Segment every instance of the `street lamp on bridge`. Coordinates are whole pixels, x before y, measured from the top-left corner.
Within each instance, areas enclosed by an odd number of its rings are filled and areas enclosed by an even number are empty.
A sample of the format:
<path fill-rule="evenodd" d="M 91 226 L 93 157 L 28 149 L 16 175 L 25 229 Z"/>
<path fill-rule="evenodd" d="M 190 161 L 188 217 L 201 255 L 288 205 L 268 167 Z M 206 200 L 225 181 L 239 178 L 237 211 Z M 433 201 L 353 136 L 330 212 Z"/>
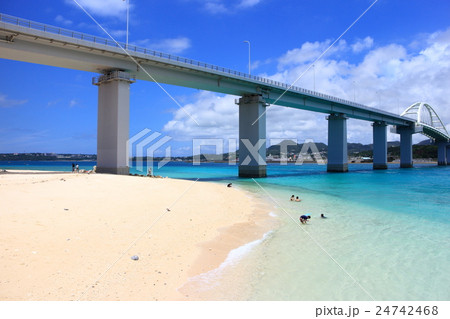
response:
<path fill-rule="evenodd" d="M 242 42 L 247 43 L 248 43 L 248 68 L 249 72 L 248 70 L 249 75 L 251 75 L 251 46 L 250 41 L 247 40 Z"/>
<path fill-rule="evenodd" d="M 126 2 L 127 10 L 126 27 L 126 49 L 128 49 L 128 42 L 129 26 L 129 0 L 122 0 Z"/>

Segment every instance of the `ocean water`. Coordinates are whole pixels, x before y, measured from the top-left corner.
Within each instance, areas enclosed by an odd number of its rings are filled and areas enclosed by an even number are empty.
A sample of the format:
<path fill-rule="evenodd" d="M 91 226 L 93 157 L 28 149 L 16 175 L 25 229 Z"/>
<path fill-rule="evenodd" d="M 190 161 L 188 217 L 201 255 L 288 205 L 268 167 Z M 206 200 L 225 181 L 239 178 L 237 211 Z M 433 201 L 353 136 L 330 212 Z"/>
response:
<path fill-rule="evenodd" d="M 78 162 L 60 161 L 0 161 L 0 169 L 13 170 L 29 170 L 52 171 L 61 171 L 70 172 L 72 169 L 72 163 L 78 164 L 80 169 L 91 170 L 96 163 L 95 161 L 82 161 Z"/>
<path fill-rule="evenodd" d="M 222 266 L 215 270 L 190 279 L 199 283 L 199 297 L 208 296 L 222 300 L 450 300 L 450 166 L 419 165 L 411 169 L 400 169 L 395 164 L 385 171 L 372 171 L 371 165 L 361 164 L 349 165 L 350 172 L 344 174 L 326 173 L 326 167 L 318 165 L 268 165 L 268 178 L 254 180 L 237 178 L 237 167 L 224 164 L 202 164 L 196 167 L 186 163 L 175 162 L 154 170 L 155 174 L 175 178 L 207 180 L 224 184 L 230 182 L 237 187 L 245 189 L 261 200 L 269 201 L 273 208 L 268 217 L 278 219 L 280 227 L 264 235 L 261 239 L 232 251 Z M 0 169 L 20 169 L 71 170 L 71 162 L 42 162 L 10 163 L 0 162 Z M 305 226 L 298 222 L 299 215 L 311 214 L 311 218 Z M 80 168 L 91 169 L 95 162 L 82 162 Z M 302 202 L 292 202 L 288 199 L 293 194 L 301 198 Z M 328 218 L 319 218 L 322 213 Z"/>
<path fill-rule="evenodd" d="M 362 168 L 347 174 L 313 174 L 262 181 L 263 188 L 267 184 L 270 194 L 283 209 L 276 211 L 283 222 L 283 226 L 247 256 L 257 265 L 252 273 L 252 293 L 246 298 L 259 300 L 450 300 L 450 190 L 449 167 L 422 167 L 409 170 L 392 169 L 385 171 L 374 171 Z M 312 217 L 308 225 L 300 225 L 293 222 L 303 213 L 310 213 Z M 288 202 L 287 197 L 297 193 L 304 200 L 300 203 Z M 320 218 L 321 212 L 329 218 Z"/>

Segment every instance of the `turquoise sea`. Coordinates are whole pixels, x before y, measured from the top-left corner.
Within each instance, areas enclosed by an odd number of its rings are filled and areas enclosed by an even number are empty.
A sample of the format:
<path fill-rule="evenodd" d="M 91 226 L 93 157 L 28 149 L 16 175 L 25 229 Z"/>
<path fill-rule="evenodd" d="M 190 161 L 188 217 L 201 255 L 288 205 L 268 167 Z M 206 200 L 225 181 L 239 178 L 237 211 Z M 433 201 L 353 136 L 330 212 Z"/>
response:
<path fill-rule="evenodd" d="M 269 201 L 273 208 L 269 217 L 277 220 L 280 226 L 258 240 L 232 251 L 222 266 L 215 270 L 192 279 L 200 288 L 197 296 L 207 295 L 221 300 L 450 300 L 450 166 L 418 165 L 411 169 L 400 169 L 394 164 L 384 171 L 372 171 L 371 165 L 361 164 L 350 165 L 350 172 L 345 174 L 326 173 L 326 167 L 318 165 L 268 165 L 268 178 L 254 180 L 237 178 L 237 167 L 224 164 L 202 164 L 196 167 L 186 163 L 176 162 L 155 170 L 155 174 L 174 178 L 197 179 L 222 183 L 232 182 L 235 187 L 243 188 L 262 200 Z M 71 170 L 71 162 L 0 162 L 0 169 Z M 312 214 L 306 226 L 298 224 L 298 216 L 306 213 Z M 80 168 L 91 169 L 95 162 L 80 162 Z M 289 197 L 293 194 L 301 198 L 302 202 L 290 202 Z M 327 219 L 319 218 L 322 212 Z M 241 277 L 247 279 L 236 282 Z"/>

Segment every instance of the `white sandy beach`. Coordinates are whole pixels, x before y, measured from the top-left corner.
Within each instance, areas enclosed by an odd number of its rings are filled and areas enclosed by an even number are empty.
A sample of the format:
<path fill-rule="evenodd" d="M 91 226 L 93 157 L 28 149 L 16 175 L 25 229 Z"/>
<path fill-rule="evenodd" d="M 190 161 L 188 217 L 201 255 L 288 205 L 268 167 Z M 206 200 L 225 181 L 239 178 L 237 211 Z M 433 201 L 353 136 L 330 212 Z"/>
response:
<path fill-rule="evenodd" d="M 177 291 L 191 277 L 218 267 L 226 257 L 229 251 L 262 236 L 270 226 L 267 220 L 268 210 L 243 191 L 224 185 L 180 180 L 98 174 L 46 173 L 28 173 L 0 174 L 0 300 L 192 300 L 187 290 Z M 135 254 L 140 258 L 136 261 L 131 259 Z"/>

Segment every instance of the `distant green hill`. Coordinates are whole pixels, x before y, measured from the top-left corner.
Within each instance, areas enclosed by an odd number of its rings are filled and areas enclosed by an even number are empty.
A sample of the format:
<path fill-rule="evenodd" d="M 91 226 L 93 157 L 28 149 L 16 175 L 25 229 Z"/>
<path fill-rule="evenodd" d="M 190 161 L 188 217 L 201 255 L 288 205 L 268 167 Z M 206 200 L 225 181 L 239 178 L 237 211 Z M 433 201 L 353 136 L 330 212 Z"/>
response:
<path fill-rule="evenodd" d="M 435 159 L 437 158 L 437 146 L 431 145 L 429 140 L 425 140 L 413 146 L 413 158 L 418 159 L 418 158 Z M 288 154 L 299 154 L 303 146 L 303 144 L 290 145 L 295 143 L 290 140 L 285 140 L 280 143 L 267 148 L 267 155 L 280 156 L 281 146 L 287 146 Z M 348 143 L 348 155 L 358 157 L 373 157 L 373 144 Z M 400 142 L 396 141 L 388 142 L 388 156 L 395 159 L 400 157 Z M 322 155 L 326 156 L 328 149 L 327 145 L 319 142 L 315 144 Z"/>

